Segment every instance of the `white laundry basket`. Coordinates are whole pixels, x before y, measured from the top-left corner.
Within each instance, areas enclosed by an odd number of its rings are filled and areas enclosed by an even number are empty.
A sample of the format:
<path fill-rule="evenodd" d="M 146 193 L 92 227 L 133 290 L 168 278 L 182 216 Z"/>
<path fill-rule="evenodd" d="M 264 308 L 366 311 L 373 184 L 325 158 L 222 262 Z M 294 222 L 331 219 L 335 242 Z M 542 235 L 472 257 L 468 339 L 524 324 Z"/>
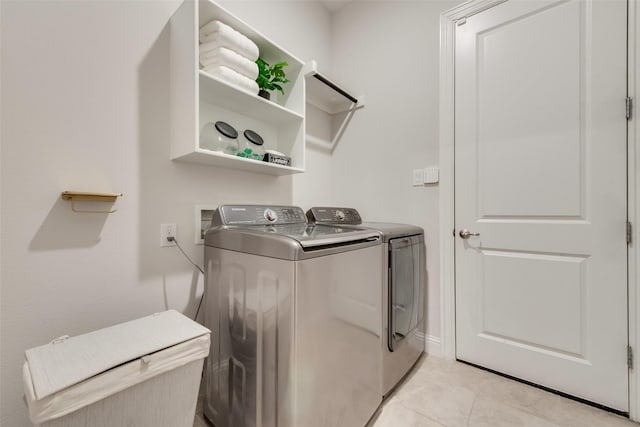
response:
<path fill-rule="evenodd" d="M 46 345 L 27 350 L 23 373 L 25 395 L 32 422 L 43 427 L 191 427 L 193 423 L 203 363 L 209 351 L 209 330 L 175 311 L 171 310 L 75 337 L 62 337 Z"/>

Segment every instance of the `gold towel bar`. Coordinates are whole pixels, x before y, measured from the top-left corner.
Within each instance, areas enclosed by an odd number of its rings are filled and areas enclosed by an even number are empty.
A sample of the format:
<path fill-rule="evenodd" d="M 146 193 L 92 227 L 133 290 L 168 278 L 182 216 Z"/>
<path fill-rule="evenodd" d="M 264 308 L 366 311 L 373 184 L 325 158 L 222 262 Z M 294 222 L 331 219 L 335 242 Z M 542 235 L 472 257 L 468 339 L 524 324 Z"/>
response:
<path fill-rule="evenodd" d="M 121 193 L 101 193 L 87 192 L 65 191 L 61 195 L 62 200 L 70 200 L 72 203 L 71 207 L 74 212 L 83 213 L 111 213 L 116 212 L 116 210 L 102 211 L 94 211 L 75 209 L 75 201 L 102 202 L 108 202 L 112 203 L 119 197 L 124 195 Z"/>

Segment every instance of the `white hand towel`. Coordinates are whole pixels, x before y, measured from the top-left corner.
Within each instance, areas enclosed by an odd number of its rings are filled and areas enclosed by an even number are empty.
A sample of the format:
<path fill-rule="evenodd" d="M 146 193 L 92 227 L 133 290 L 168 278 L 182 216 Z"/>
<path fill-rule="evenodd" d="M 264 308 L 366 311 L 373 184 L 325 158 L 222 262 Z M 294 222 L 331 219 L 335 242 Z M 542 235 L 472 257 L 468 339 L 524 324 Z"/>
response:
<path fill-rule="evenodd" d="M 233 70 L 225 66 L 212 66 L 202 69 L 207 73 L 233 86 L 249 93 L 255 95 L 259 92 L 259 88 L 256 82 Z"/>
<path fill-rule="evenodd" d="M 220 66 L 225 66 L 247 77 L 252 80 L 256 80 L 259 72 L 257 64 L 242 56 L 234 51 L 224 47 L 220 47 L 199 55 L 199 60 L 203 67 Z"/>
<path fill-rule="evenodd" d="M 259 50 L 256 44 L 247 37 L 222 22 L 214 20 L 202 27 L 200 31 L 200 38 L 201 46 L 205 46 L 212 42 L 217 42 L 220 44 L 215 47 L 226 47 L 235 51 L 254 62 L 259 56 Z M 211 50 L 207 45 L 206 49 Z M 200 53 L 203 53 L 202 48 Z"/>

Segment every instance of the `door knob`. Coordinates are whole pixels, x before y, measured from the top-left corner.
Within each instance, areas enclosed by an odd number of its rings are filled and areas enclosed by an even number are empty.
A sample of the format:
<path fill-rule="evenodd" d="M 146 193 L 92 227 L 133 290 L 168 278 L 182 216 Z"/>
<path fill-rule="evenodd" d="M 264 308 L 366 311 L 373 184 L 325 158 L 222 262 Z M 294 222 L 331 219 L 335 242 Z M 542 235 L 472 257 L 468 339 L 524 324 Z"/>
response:
<path fill-rule="evenodd" d="M 475 233 L 470 231 L 466 229 L 462 229 L 459 233 L 459 236 L 464 239 L 468 239 L 469 237 L 476 236 L 480 236 L 480 233 L 475 232 Z"/>

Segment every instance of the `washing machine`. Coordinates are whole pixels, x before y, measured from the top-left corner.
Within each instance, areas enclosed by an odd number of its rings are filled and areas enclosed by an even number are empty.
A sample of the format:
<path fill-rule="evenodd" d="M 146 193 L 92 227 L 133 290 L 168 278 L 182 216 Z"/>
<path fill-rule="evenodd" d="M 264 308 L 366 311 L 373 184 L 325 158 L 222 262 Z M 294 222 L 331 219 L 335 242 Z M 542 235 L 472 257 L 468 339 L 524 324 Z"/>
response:
<path fill-rule="evenodd" d="M 210 353 L 206 363 L 204 382 L 205 391 L 204 416 L 217 427 L 358 427 L 366 424 L 382 401 L 376 373 L 382 368 L 379 349 L 382 332 L 380 317 L 382 313 L 382 279 L 376 266 L 383 254 L 382 234 L 371 229 L 307 223 L 304 211 L 295 206 L 223 205 L 214 212 L 212 226 L 205 234 L 205 325 L 212 330 Z"/>
<path fill-rule="evenodd" d="M 306 212 L 309 223 L 338 225 L 347 227 L 366 228 L 381 233 L 383 240 L 383 256 L 377 264 L 382 280 L 383 305 L 382 320 L 383 327 L 382 342 L 382 361 L 380 375 L 380 392 L 383 397 L 388 396 L 398 384 L 410 371 L 424 351 L 425 345 L 424 307 L 426 268 L 426 253 L 423 229 L 414 225 L 372 222 L 363 222 L 357 210 L 352 208 L 320 207 L 313 207 Z"/>

